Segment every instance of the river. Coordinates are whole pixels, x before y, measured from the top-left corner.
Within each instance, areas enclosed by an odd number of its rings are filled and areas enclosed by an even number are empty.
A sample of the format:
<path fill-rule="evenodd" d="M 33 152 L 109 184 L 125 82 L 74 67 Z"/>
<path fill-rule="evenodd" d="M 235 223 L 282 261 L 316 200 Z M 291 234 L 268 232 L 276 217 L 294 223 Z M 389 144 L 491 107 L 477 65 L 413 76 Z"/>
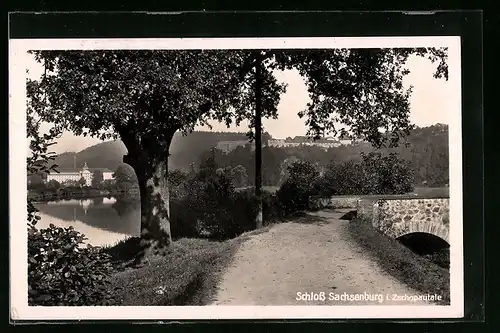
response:
<path fill-rule="evenodd" d="M 61 200 L 34 204 L 39 209 L 41 218 L 35 226 L 39 229 L 47 228 L 51 223 L 60 227 L 65 227 L 73 226 L 75 230 L 85 235 L 87 239 L 86 243 L 95 246 L 111 246 L 124 239 L 140 235 L 140 201 L 132 199 L 116 198 L 103 198 L 79 199 Z"/>

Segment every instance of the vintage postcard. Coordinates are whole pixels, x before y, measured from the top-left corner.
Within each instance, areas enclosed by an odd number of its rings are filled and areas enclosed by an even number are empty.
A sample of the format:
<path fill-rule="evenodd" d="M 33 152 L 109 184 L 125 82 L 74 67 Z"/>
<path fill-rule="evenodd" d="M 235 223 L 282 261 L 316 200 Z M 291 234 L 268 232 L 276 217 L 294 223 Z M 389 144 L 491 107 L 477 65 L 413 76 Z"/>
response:
<path fill-rule="evenodd" d="M 266 319 L 460 318 L 464 315 L 463 274 L 461 105 L 461 64 L 460 37 L 414 37 L 89 39 L 10 39 L 9 44 L 10 264 L 11 320 L 101 320 Z"/>

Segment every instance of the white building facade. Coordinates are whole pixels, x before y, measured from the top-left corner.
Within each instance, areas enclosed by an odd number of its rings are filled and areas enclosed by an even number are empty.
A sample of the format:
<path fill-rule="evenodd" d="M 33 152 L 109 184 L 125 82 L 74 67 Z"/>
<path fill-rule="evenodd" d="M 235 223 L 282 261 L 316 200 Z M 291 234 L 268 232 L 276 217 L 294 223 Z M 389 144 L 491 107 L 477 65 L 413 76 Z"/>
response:
<path fill-rule="evenodd" d="M 94 168 L 92 169 L 88 168 L 86 161 L 82 169 L 63 169 L 58 172 L 52 171 L 47 176 L 46 182 L 54 180 L 62 184 L 68 181 L 74 181 L 78 182 L 82 177 L 85 181 L 85 185 L 91 186 L 92 180 L 93 175 L 96 170 L 101 170 L 103 176 L 103 180 L 110 180 L 114 179 L 112 171 L 108 169 L 104 168 Z"/>

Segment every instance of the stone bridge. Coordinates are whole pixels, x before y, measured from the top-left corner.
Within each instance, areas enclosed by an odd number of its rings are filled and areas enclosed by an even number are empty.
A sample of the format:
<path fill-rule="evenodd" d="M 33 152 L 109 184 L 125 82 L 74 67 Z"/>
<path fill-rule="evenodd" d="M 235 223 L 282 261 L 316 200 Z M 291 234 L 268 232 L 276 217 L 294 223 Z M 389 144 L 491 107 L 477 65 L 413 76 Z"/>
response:
<path fill-rule="evenodd" d="M 440 198 L 438 199 L 385 199 L 378 200 L 373 204 L 372 223 L 373 227 L 396 239 L 402 236 L 413 233 L 427 233 L 438 237 L 444 240 L 449 244 L 449 199 Z"/>
<path fill-rule="evenodd" d="M 357 217 L 371 223 L 373 227 L 387 235 L 396 239 L 402 236 L 413 233 L 427 233 L 438 237 L 444 240 L 449 244 L 449 198 L 417 198 L 409 196 L 379 196 L 349 197 L 335 197 L 324 199 L 316 199 L 313 208 L 319 209 L 326 208 L 350 208 L 357 211 Z"/>

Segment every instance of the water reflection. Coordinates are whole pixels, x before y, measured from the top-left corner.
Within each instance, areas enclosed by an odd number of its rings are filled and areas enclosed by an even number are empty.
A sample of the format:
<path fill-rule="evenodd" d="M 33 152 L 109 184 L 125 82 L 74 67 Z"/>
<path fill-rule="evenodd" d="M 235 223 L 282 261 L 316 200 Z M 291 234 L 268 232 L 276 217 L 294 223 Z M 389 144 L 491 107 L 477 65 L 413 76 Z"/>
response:
<path fill-rule="evenodd" d="M 82 200 L 76 199 L 54 201 L 45 203 L 39 203 L 35 205 L 40 211 L 41 220 L 37 223 L 37 228 L 46 228 L 51 223 L 57 226 L 64 227 L 72 226 L 78 231 L 86 235 L 88 239 L 86 242 L 96 246 L 111 245 L 123 239 L 133 236 L 138 236 L 140 232 L 140 203 L 137 199 L 121 198 L 94 198 Z"/>

